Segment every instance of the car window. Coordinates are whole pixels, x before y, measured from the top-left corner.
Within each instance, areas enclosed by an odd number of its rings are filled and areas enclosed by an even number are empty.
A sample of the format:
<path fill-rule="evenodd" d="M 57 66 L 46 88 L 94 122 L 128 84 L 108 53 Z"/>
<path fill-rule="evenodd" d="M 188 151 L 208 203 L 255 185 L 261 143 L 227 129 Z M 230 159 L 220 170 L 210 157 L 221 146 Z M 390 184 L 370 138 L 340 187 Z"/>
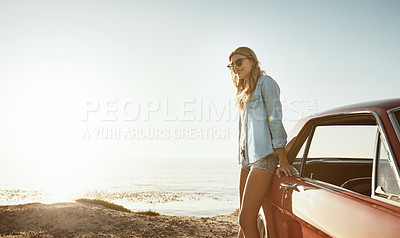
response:
<path fill-rule="evenodd" d="M 400 110 L 398 111 L 397 111 L 394 113 L 397 120 L 398 125 L 400 125 Z"/>
<path fill-rule="evenodd" d="M 391 161 L 389 153 L 385 146 L 381 136 L 379 146 L 379 151 L 377 165 L 377 169 L 376 189 L 375 191 L 378 196 L 383 195 L 388 198 L 388 196 L 393 195 L 400 196 L 399 182 L 396 175 L 395 170 Z"/>
<path fill-rule="evenodd" d="M 307 145 L 299 151 L 297 157 L 301 158 L 304 153 L 304 158 L 301 163 L 301 176 L 347 189 L 366 196 L 371 196 L 372 174 L 372 170 L 376 139 L 377 131 L 377 125 L 324 125 L 316 127 L 313 134 L 308 137 L 303 144 L 307 144 L 307 140 L 311 140 L 307 149 Z"/>
<path fill-rule="evenodd" d="M 395 127 L 397 135 L 397 136 L 400 142 L 400 110 L 396 110 L 398 111 L 393 112 L 394 117 L 394 121 L 392 122 L 394 127 Z"/>
<path fill-rule="evenodd" d="M 305 147 L 306 149 L 307 142 L 309 139 L 309 137 L 308 136 L 304 142 L 303 142 L 302 146 L 296 155 L 296 156 L 293 161 L 293 164 L 292 164 L 297 171 L 300 171 L 301 169 L 301 162 L 303 158 L 305 151 Z"/>
<path fill-rule="evenodd" d="M 374 146 L 377 127 L 375 126 L 363 126 L 346 125 L 342 126 L 322 126 L 316 127 L 307 158 L 311 159 L 314 158 L 330 158 L 341 159 L 343 158 L 348 159 L 360 159 L 364 158 L 372 159 L 374 155 Z"/>
<path fill-rule="evenodd" d="M 301 162 L 302 159 L 304 154 L 305 148 L 308 140 L 308 136 L 307 138 L 304 142 L 302 146 L 296 156 L 294 160 L 294 162 Z"/>

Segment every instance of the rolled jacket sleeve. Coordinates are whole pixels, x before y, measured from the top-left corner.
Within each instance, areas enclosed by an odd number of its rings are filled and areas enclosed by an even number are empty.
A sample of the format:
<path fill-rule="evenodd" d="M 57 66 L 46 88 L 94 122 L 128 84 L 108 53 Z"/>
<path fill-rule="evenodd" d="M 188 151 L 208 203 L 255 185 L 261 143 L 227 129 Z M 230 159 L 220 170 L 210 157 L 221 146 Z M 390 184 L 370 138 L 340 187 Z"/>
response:
<path fill-rule="evenodd" d="M 272 140 L 272 144 L 273 148 L 280 148 L 285 146 L 287 142 L 287 135 L 282 122 L 282 108 L 280 98 L 280 89 L 277 83 L 270 77 L 268 77 L 261 89 L 262 97 L 263 98 L 267 113 L 267 121 L 270 129 Z"/>

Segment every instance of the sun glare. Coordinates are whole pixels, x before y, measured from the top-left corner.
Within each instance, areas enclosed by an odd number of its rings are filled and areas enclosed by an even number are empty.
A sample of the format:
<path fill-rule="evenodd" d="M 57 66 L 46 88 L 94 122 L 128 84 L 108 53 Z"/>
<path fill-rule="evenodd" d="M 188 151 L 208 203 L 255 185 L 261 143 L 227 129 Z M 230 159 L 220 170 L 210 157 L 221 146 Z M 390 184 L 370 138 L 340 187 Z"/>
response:
<path fill-rule="evenodd" d="M 80 131 L 81 127 L 80 120 L 79 95 L 77 91 L 72 88 L 65 88 L 65 85 L 59 87 L 53 82 L 36 81 L 23 90 L 18 92 L 21 96 L 15 104 L 15 108 L 13 118 L 13 132 L 17 136 L 18 150 L 14 150 L 22 166 L 13 168 L 16 172 L 21 168 L 24 173 L 17 179 L 23 181 L 23 186 L 37 189 L 49 194 L 53 201 L 48 202 L 68 200 L 76 192 L 87 186 L 86 182 L 91 173 L 89 161 L 84 160 L 82 156 L 84 149 L 83 143 L 80 139 Z"/>

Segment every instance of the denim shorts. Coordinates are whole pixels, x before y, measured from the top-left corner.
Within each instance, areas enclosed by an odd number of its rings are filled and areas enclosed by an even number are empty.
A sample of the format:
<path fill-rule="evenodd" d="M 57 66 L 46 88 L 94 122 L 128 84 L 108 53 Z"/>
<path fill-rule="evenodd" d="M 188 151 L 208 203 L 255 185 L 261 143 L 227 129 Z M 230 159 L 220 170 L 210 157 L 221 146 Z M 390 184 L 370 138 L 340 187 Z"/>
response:
<path fill-rule="evenodd" d="M 248 171 L 252 170 L 253 169 L 261 169 L 265 170 L 270 173 L 275 173 L 275 170 L 277 166 L 279 163 L 279 158 L 277 153 L 275 152 L 273 153 L 268 155 L 260 159 L 253 163 L 248 164 L 244 161 L 241 162 L 242 168 Z"/>

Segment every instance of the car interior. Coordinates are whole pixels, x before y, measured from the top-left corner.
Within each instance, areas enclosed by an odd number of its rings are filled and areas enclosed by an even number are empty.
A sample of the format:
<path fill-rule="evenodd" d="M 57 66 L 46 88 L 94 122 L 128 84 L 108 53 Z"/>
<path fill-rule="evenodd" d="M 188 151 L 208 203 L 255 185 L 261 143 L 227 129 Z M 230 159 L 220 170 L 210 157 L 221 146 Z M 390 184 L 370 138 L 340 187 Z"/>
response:
<path fill-rule="evenodd" d="M 294 148 L 294 153 L 293 166 L 299 171 L 301 176 L 338 186 L 367 196 L 371 196 L 372 171 L 373 159 L 375 152 L 375 148 L 377 132 L 377 123 L 375 117 L 369 114 L 361 114 L 357 115 L 343 115 L 331 117 L 320 118 L 312 122 L 311 126 L 305 127 L 306 132 L 302 133 L 303 138 L 299 138 L 298 148 Z M 341 129 L 363 127 L 371 127 L 368 137 L 366 144 L 350 144 L 356 141 L 360 141 L 365 140 L 366 134 L 351 131 L 348 135 L 341 135 L 337 128 Z M 331 127 L 324 135 L 316 136 L 316 128 Z M 357 150 L 363 149 L 368 146 L 368 156 L 363 157 L 357 156 Z M 313 142 L 315 145 L 318 140 L 326 147 L 321 147 L 319 151 L 313 153 Z M 350 151 L 344 151 L 343 147 L 351 147 Z M 344 153 L 334 153 L 343 149 Z M 340 154 L 340 156 L 335 155 Z"/>

